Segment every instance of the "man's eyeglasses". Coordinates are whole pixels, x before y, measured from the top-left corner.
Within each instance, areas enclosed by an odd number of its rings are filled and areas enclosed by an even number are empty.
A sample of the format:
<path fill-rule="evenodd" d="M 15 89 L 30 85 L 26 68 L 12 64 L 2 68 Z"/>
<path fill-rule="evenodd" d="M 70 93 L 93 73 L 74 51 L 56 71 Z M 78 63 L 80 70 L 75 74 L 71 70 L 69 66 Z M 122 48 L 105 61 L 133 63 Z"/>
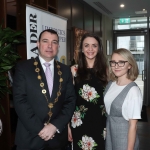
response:
<path fill-rule="evenodd" d="M 113 61 L 109 61 L 111 67 L 115 67 L 116 65 L 116 63 L 119 67 L 123 67 L 124 66 L 126 62 L 129 62 L 127 61 L 121 61 L 117 62 Z"/>

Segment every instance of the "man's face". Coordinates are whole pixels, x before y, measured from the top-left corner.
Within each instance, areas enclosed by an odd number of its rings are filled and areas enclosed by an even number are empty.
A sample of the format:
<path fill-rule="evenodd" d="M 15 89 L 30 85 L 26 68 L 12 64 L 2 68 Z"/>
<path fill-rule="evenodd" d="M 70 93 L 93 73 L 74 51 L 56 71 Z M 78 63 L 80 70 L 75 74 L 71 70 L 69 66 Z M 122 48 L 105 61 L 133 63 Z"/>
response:
<path fill-rule="evenodd" d="M 47 32 L 44 32 L 41 36 L 40 42 L 39 40 L 37 43 L 37 44 L 39 51 L 39 55 L 47 62 L 51 61 L 57 54 L 58 52 L 59 43 L 58 42 L 58 38 L 56 34 L 52 34 L 46 31 Z"/>

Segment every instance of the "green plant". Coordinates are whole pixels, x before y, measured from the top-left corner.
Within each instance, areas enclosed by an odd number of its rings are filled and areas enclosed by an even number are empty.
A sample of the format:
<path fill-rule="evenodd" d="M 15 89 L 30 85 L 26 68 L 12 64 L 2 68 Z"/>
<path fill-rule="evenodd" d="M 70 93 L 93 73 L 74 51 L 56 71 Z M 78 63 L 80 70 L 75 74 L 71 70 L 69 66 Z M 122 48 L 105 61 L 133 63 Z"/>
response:
<path fill-rule="evenodd" d="M 8 85 L 8 72 L 15 64 L 20 57 L 16 49 L 16 45 L 22 42 L 23 37 L 23 31 L 15 31 L 8 27 L 7 28 L 3 28 L 1 24 L 0 29 L 0 102 L 2 102 L 1 101 L 3 97 L 6 93 L 10 93 L 10 91 Z M 0 106 L 4 113 L 4 110 L 1 104 L 1 103 L 0 104 Z"/>

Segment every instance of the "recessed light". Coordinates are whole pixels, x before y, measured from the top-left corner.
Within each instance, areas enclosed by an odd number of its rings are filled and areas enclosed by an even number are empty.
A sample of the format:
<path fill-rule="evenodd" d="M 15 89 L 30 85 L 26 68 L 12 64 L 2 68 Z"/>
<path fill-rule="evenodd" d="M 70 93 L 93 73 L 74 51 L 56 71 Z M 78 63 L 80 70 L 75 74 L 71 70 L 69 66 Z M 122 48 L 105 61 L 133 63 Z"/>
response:
<path fill-rule="evenodd" d="M 123 8 L 124 6 L 124 4 L 122 4 L 119 6 Z"/>

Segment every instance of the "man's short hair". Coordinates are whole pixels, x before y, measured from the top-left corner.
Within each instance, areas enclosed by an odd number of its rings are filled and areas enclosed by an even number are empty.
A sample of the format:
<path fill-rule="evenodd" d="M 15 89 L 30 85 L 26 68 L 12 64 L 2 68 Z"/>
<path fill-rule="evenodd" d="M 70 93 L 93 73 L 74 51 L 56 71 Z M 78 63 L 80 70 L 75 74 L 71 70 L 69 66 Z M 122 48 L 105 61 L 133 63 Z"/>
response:
<path fill-rule="evenodd" d="M 58 43 L 59 41 L 59 37 L 56 31 L 52 29 L 48 29 L 44 30 L 40 33 L 38 41 L 40 41 L 41 37 L 44 32 L 49 32 L 49 33 L 57 35 L 58 39 Z"/>

